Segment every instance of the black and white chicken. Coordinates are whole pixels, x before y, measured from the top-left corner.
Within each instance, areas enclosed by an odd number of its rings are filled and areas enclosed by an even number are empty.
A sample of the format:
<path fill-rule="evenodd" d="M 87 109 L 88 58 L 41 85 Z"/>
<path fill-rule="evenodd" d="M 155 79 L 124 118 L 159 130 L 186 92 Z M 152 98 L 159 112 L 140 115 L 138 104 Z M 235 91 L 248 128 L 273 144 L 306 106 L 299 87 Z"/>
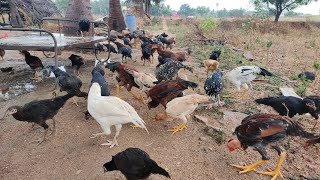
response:
<path fill-rule="evenodd" d="M 251 83 L 258 75 L 267 76 L 272 76 L 272 73 L 263 68 L 262 68 L 258 66 L 240 66 L 226 73 L 224 77 L 229 82 L 235 87 L 237 91 L 240 91 L 242 85 L 245 89 L 245 90 L 240 97 L 239 100 L 242 100 L 244 97 L 249 88 L 248 85 L 249 84 L 252 89 L 252 85 Z M 228 97 L 232 97 L 232 95 L 228 95 L 230 96 L 225 96 Z M 236 93 L 231 93 L 234 94 Z"/>
<path fill-rule="evenodd" d="M 166 63 L 161 65 L 157 68 L 156 67 L 155 73 L 156 77 L 158 80 L 158 82 L 161 82 L 163 80 L 171 80 L 176 78 L 180 69 L 186 69 L 193 73 L 193 72 L 192 68 L 184 65 L 181 62 L 177 61 L 170 61 Z"/>
<path fill-rule="evenodd" d="M 212 97 L 213 102 L 216 102 L 216 100 L 221 107 L 220 95 L 218 95 L 222 92 L 224 85 L 222 75 L 220 70 L 218 70 L 212 74 L 211 77 L 206 80 L 204 85 L 204 89 L 207 95 L 208 95 L 211 97 Z M 211 104 L 206 108 L 210 109 L 212 108 L 212 104 Z"/>

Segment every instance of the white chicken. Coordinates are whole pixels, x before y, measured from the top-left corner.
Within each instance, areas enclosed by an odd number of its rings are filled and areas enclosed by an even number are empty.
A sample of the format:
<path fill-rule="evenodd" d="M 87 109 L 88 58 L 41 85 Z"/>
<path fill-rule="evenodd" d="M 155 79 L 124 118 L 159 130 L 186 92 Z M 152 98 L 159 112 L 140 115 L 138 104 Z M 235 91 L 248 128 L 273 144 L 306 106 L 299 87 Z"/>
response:
<path fill-rule="evenodd" d="M 178 127 L 171 129 L 173 130 L 168 130 L 174 134 L 179 131 L 181 131 L 186 128 L 187 118 L 190 114 L 194 112 L 194 111 L 198 106 L 200 104 L 207 104 L 211 102 L 211 97 L 197 94 L 190 94 L 192 95 L 188 95 L 181 97 L 176 98 L 172 100 L 166 104 L 166 112 L 164 113 L 158 113 L 155 118 L 157 121 L 164 120 L 172 120 L 176 118 L 180 119 L 184 123 L 180 124 Z"/>
<path fill-rule="evenodd" d="M 240 91 L 241 87 L 241 85 L 243 86 L 245 90 L 240 97 L 241 101 L 242 100 L 249 88 L 248 85 L 249 84 L 252 89 L 252 86 L 251 81 L 252 81 L 258 76 L 256 75 L 268 76 L 272 76 L 272 73 L 263 68 L 256 66 L 240 66 L 226 73 L 224 77 L 228 81 L 235 87 L 237 91 Z M 230 96 L 226 96 L 226 97 L 230 97 L 233 95 L 228 95 Z M 234 93 L 233 93 L 231 94 L 236 94 Z"/>
<path fill-rule="evenodd" d="M 130 69 L 126 69 L 128 73 L 132 75 L 134 78 L 135 83 L 139 86 L 140 92 L 140 99 L 143 103 L 143 104 L 147 105 L 147 104 L 144 99 L 142 95 L 143 92 L 146 92 L 156 85 L 156 84 L 153 83 L 159 81 L 153 75 L 149 73 L 145 73 L 136 71 Z"/>
<path fill-rule="evenodd" d="M 102 133 L 93 134 L 92 138 L 102 135 L 111 135 L 111 126 L 115 125 L 116 133 L 113 140 L 108 140 L 108 142 L 100 145 L 107 145 L 111 147 L 118 146 L 117 137 L 118 137 L 122 127 L 122 124 L 132 123 L 136 126 L 145 129 L 149 135 L 149 132 L 145 126 L 145 122 L 139 116 L 133 107 L 126 102 L 119 98 L 114 96 L 101 96 L 101 89 L 98 83 L 93 83 L 90 89 L 88 97 L 88 105 L 87 107 L 89 112 L 92 116 L 100 125 L 104 132 Z"/>

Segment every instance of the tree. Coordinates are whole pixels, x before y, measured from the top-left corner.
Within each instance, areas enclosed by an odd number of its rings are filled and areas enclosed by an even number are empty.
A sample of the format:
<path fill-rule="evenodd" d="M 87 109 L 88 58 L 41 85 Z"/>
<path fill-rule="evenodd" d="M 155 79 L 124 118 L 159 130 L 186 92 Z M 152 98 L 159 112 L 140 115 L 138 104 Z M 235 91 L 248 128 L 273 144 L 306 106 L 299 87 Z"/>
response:
<path fill-rule="evenodd" d="M 303 5 L 306 5 L 312 2 L 313 0 L 255 0 L 253 1 L 256 7 L 263 5 L 268 9 L 272 10 L 272 13 L 273 11 L 275 16 L 275 20 L 276 24 L 278 22 L 281 15 L 284 10 L 291 11 L 296 8 Z M 270 5 L 275 7 L 270 7 Z M 318 0 L 316 0 L 313 1 L 317 1 Z"/>
<path fill-rule="evenodd" d="M 104 16 L 109 14 L 109 0 L 94 0 L 96 1 L 91 1 L 92 7 L 92 13 L 98 15 L 104 15 Z"/>
<path fill-rule="evenodd" d="M 68 8 L 68 6 L 69 0 L 55 0 L 54 2 L 60 12 L 60 13 L 65 14 Z"/>
<path fill-rule="evenodd" d="M 69 0 L 69 3 L 65 18 L 68 19 L 73 19 L 78 20 L 86 18 L 90 20 L 93 20 L 91 9 L 91 7 L 90 0 Z M 64 26 L 64 33 L 70 35 L 75 35 L 78 29 L 78 23 L 65 23 Z"/>
<path fill-rule="evenodd" d="M 210 12 L 210 11 L 209 7 L 202 6 L 198 6 L 195 10 L 197 15 L 200 16 L 207 16 Z"/>
<path fill-rule="evenodd" d="M 8 0 L 10 9 L 10 13 L 11 17 L 10 15 L 12 26 L 12 27 L 16 28 L 23 27 L 23 23 L 19 13 L 16 5 L 16 1 L 14 0 Z"/>
<path fill-rule="evenodd" d="M 119 32 L 125 29 L 126 27 L 123 16 L 121 7 L 120 0 L 110 0 L 109 3 L 110 12 L 109 13 L 109 24 L 110 28 Z"/>

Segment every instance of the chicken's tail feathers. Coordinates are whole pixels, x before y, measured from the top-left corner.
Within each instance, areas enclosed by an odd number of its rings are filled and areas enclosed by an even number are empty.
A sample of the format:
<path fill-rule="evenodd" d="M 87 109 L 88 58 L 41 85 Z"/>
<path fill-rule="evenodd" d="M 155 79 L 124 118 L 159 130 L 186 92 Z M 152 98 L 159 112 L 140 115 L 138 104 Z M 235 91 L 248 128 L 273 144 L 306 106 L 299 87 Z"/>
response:
<path fill-rule="evenodd" d="M 317 135 L 314 133 L 309 132 L 305 131 L 300 122 L 294 121 L 292 121 L 292 123 L 290 127 L 288 128 L 287 133 L 288 135 L 295 136 L 299 136 L 304 138 L 311 139 L 319 137 L 319 135 Z"/>
<path fill-rule="evenodd" d="M 195 83 L 190 81 L 184 81 L 184 85 L 185 83 L 186 87 L 190 87 L 194 89 L 198 87 L 198 84 Z"/>
<path fill-rule="evenodd" d="M 315 144 L 320 143 L 320 136 L 316 137 L 318 138 L 314 138 L 307 141 L 304 147 L 306 147 L 311 146 Z"/>
<path fill-rule="evenodd" d="M 259 75 L 266 76 L 273 76 L 273 74 L 269 71 L 261 67 L 258 67 L 261 69 L 261 73 L 260 71 Z"/>
<path fill-rule="evenodd" d="M 134 125 L 146 130 L 147 134 L 149 134 L 149 132 L 145 125 L 146 124 L 143 119 L 139 118 L 140 119 L 132 122 Z"/>
<path fill-rule="evenodd" d="M 151 159 L 152 163 L 152 173 L 155 174 L 159 174 L 171 179 L 171 178 L 168 172 L 157 164 L 157 163 L 152 160 Z"/>

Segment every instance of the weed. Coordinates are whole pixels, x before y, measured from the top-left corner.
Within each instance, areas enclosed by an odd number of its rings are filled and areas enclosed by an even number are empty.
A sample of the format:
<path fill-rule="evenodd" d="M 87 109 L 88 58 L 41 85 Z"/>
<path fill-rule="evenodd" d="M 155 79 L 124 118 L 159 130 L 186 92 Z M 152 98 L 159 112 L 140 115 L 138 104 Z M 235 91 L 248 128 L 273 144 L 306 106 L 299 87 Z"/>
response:
<path fill-rule="evenodd" d="M 206 18 L 202 18 L 199 23 L 199 28 L 202 32 L 207 33 L 212 32 L 217 26 L 217 21 L 216 21 L 211 17 L 204 17 Z"/>

